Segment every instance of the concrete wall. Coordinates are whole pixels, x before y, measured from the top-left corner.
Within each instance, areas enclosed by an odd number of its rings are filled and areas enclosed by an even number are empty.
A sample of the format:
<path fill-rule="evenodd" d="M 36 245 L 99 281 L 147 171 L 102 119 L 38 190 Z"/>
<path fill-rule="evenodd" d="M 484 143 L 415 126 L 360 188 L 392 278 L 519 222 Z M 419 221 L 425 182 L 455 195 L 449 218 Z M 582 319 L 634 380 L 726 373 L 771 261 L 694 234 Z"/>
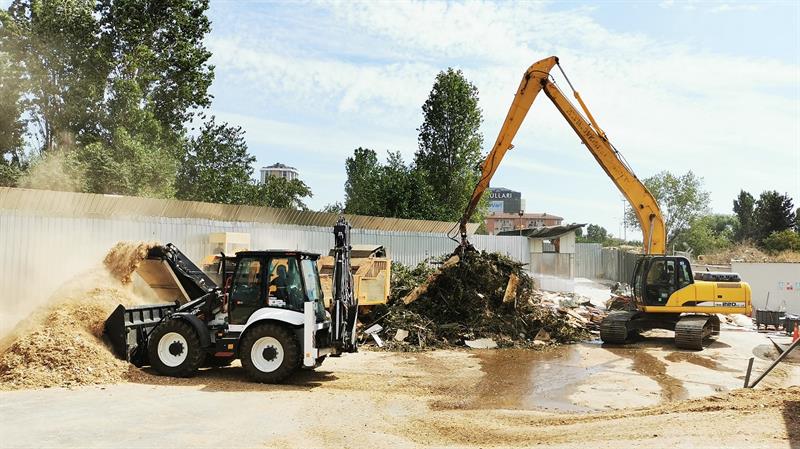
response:
<path fill-rule="evenodd" d="M 740 274 L 743 280 L 750 284 L 752 291 L 752 300 L 754 308 L 776 310 L 785 310 L 792 313 L 800 313 L 800 263 L 756 263 L 732 262 L 731 267 L 732 271 Z M 769 303 L 767 304 L 767 295 L 769 295 Z"/>
<path fill-rule="evenodd" d="M 574 231 L 565 234 L 559 237 L 559 253 L 565 253 L 574 254 L 576 251 L 576 236 Z"/>

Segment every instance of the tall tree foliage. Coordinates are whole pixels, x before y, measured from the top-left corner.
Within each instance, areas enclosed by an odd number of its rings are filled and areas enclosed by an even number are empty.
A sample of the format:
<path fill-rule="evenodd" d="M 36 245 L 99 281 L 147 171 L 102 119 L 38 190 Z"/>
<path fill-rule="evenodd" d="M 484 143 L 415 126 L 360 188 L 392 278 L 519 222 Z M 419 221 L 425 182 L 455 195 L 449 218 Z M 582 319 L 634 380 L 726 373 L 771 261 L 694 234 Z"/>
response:
<path fill-rule="evenodd" d="M 483 138 L 479 130 L 482 120 L 482 114 L 478 104 L 478 89 L 466 79 L 461 71 L 450 68 L 438 74 L 428 98 L 423 106 L 423 122 L 419 129 L 418 148 L 415 158 L 416 168 L 420 170 L 432 192 L 436 207 L 430 212 L 434 215 L 428 218 L 454 222 L 460 218 L 479 177 L 478 165 L 480 161 Z"/>
<path fill-rule="evenodd" d="M 304 182 L 298 179 L 288 180 L 284 178 L 275 176 L 268 176 L 263 184 L 250 184 L 245 202 L 250 205 L 280 208 L 287 208 L 305 210 L 309 210 L 303 199 L 308 197 L 312 197 L 312 191 Z"/>
<path fill-rule="evenodd" d="M 388 152 L 386 164 L 382 164 L 378 159 L 377 154 L 371 149 L 357 148 L 352 156 L 346 160 L 347 180 L 345 186 L 345 200 L 344 211 L 348 213 L 388 217 L 416 219 L 432 219 L 432 209 L 435 205 L 424 175 L 415 166 L 406 164 L 399 152 Z"/>
<path fill-rule="evenodd" d="M 743 190 L 741 190 L 738 196 L 733 202 L 733 210 L 738 219 L 738 223 L 734 232 L 734 239 L 739 242 L 750 239 L 755 237 L 756 226 L 754 213 L 755 201 L 751 194 Z"/>
<path fill-rule="evenodd" d="M 796 217 L 792 200 L 788 195 L 782 195 L 775 191 L 764 191 L 760 196 L 755 206 L 756 235 L 759 242 L 762 242 L 773 233 L 795 228 L 796 222 Z"/>
<path fill-rule="evenodd" d="M 733 240 L 735 231 L 737 229 L 738 221 L 736 216 L 731 215 L 711 214 L 693 218 L 690 223 L 688 229 L 678 235 L 673 244 L 677 250 L 690 250 L 695 254 L 707 254 L 724 249 L 730 246 Z"/>
<path fill-rule="evenodd" d="M 235 204 L 241 204 L 246 201 L 255 158 L 249 154 L 244 138 L 244 133 L 240 127 L 234 127 L 224 123 L 218 125 L 213 117 L 203 125 L 200 135 L 188 140 L 185 152 L 180 162 L 176 184 L 178 199 Z"/>
<path fill-rule="evenodd" d="M 690 171 L 682 175 L 677 176 L 667 171 L 663 171 L 642 181 L 657 200 L 663 216 L 667 233 L 667 246 L 672 245 L 680 234 L 688 229 L 692 220 L 708 214 L 709 193 L 703 189 L 703 179 Z M 626 221 L 635 229 L 638 225 L 638 221 L 629 205 L 626 212 Z"/>
<path fill-rule="evenodd" d="M 45 168 L 57 161 L 77 162 L 80 170 L 93 175 L 91 180 L 80 179 L 78 184 L 92 192 L 169 196 L 174 189 L 175 169 L 184 149 L 185 125 L 198 110 L 211 104 L 208 89 L 213 79 L 213 67 L 207 63 L 211 55 L 202 41 L 211 28 L 207 14 L 208 0 L 143 1 L 139 0 L 14 0 L 6 11 L 0 12 L 0 56 L 6 56 L 22 73 L 18 98 L 22 98 L 15 118 L 29 117 L 33 141 L 13 140 L 13 150 L 18 156 L 26 148 L 33 149 L 33 164 L 45 164 Z M 4 159 L 10 161 L 9 150 L 4 148 Z M 4 70 L 0 88 L 6 90 Z M 0 115 L 7 109 L 4 102 L 0 107 Z M 136 166 L 153 168 L 146 172 Z M 59 152 L 50 159 L 48 152 Z"/>
<path fill-rule="evenodd" d="M 124 124 L 128 113 L 139 108 L 140 102 L 145 101 L 144 109 L 152 113 L 158 122 L 174 132 L 181 133 L 184 124 L 193 118 L 196 109 L 209 106 L 211 100 L 208 90 L 213 80 L 213 66 L 208 64 L 211 54 L 203 45 L 203 39 L 210 30 L 210 21 L 205 13 L 208 8 L 208 0 L 173 0 L 168 2 L 132 0 L 99 0 L 96 7 L 104 33 L 102 39 L 108 57 L 112 64 L 110 71 L 111 98 L 108 105 L 111 119 L 114 125 Z"/>
<path fill-rule="evenodd" d="M 380 197 L 381 181 L 380 177 L 381 166 L 374 150 L 359 147 L 355 149 L 352 157 L 348 157 L 345 162 L 345 167 L 347 178 L 345 184 L 345 202 L 344 209 L 346 213 L 366 215 L 388 216 L 382 209 L 382 201 Z"/>
<path fill-rule="evenodd" d="M 24 93 L 26 97 L 25 112 L 30 115 L 40 149 L 53 149 L 77 142 L 90 142 L 97 138 L 99 133 L 98 118 L 102 109 L 108 72 L 111 66 L 108 53 L 101 38 L 101 24 L 94 14 L 94 0 L 15 0 L 0 18 L 0 47 L 21 67 L 25 74 Z"/>
<path fill-rule="evenodd" d="M 22 117 L 23 105 L 22 91 L 23 73 L 19 66 L 10 59 L 8 54 L 0 51 L 0 186 L 14 186 L 25 164 L 25 159 L 22 151 L 26 122 Z"/>

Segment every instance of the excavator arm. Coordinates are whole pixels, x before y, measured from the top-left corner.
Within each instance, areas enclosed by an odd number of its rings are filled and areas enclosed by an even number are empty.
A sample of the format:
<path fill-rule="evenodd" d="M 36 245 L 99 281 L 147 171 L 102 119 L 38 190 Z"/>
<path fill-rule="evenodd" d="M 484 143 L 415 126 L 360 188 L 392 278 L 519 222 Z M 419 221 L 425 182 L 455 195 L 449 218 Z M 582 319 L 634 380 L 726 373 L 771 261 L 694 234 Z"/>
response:
<path fill-rule="evenodd" d="M 584 117 L 550 79 L 550 70 L 558 64 L 558 58 L 553 56 L 534 63 L 526 72 L 521 82 L 495 144 L 481 166 L 481 175 L 459 224 L 462 247 L 468 247 L 466 225 L 485 191 L 489 187 L 489 183 L 506 153 L 513 148 L 512 142 L 532 104 L 539 92 L 543 90 L 561 113 L 606 173 L 625 197 L 635 212 L 643 235 L 643 247 L 645 254 L 664 254 L 666 250 L 666 233 L 662 215 L 655 199 L 622 158 L 599 127 L 578 93 L 573 90 L 576 98 L 588 118 Z"/>

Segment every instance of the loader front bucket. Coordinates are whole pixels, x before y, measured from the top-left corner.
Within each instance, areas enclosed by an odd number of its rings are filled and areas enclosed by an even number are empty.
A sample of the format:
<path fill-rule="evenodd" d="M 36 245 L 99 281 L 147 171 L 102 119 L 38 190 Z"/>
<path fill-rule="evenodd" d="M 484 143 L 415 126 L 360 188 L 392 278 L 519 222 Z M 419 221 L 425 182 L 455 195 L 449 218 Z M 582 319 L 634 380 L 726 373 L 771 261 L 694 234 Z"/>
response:
<path fill-rule="evenodd" d="M 175 303 L 167 303 L 154 305 L 126 307 L 119 305 L 111 314 L 105 323 L 104 334 L 111 345 L 113 353 L 119 358 L 130 362 L 137 366 L 142 366 L 148 364 L 147 355 L 147 341 L 150 334 L 163 318 L 168 315 L 179 306 Z"/>

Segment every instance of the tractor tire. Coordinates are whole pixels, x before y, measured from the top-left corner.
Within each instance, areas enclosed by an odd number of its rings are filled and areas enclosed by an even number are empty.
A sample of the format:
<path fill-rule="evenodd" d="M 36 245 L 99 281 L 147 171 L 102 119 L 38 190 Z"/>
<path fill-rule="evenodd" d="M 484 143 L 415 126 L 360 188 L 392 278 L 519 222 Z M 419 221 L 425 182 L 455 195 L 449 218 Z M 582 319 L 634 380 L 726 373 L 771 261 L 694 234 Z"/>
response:
<path fill-rule="evenodd" d="M 204 360 L 205 356 L 195 329 L 188 323 L 179 319 L 172 319 L 162 323 L 155 328 L 150 336 L 148 346 L 148 356 L 152 367 L 160 374 L 175 377 L 189 377 L 194 375 Z"/>
<path fill-rule="evenodd" d="M 301 363 L 301 353 L 300 346 L 291 330 L 286 327 L 275 324 L 262 324 L 247 332 L 243 338 L 240 348 L 240 356 L 242 365 L 247 374 L 255 381 L 263 383 L 278 383 L 282 381 L 298 369 Z"/>

